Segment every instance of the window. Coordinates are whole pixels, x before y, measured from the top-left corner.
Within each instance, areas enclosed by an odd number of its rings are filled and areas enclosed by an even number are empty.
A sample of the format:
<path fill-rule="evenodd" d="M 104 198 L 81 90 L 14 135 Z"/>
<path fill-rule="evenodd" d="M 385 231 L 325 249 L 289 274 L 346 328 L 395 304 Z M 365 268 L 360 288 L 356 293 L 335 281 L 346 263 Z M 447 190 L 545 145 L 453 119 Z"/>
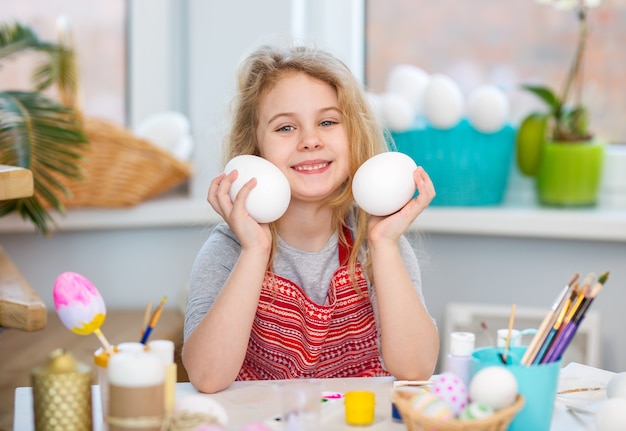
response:
<path fill-rule="evenodd" d="M 276 35 L 292 34 L 310 41 L 340 57 L 370 90 L 381 91 L 390 68 L 399 62 L 412 62 L 430 72 L 469 71 L 463 83 L 474 77 L 494 79 L 494 83 L 512 82 L 513 66 L 524 56 L 508 48 L 509 39 L 499 51 L 505 60 L 477 60 L 476 49 L 490 41 L 487 26 L 453 27 L 454 17 L 460 14 L 470 18 L 470 22 L 488 18 L 497 25 L 505 14 L 521 15 L 519 2 L 499 2 L 495 0 L 475 0 L 467 2 L 444 0 L 284 0 L 211 2 L 204 0 L 97 0 L 97 4 L 119 3 L 127 6 L 128 53 L 126 94 L 128 106 L 125 116 L 130 126 L 162 110 L 177 110 L 187 114 L 191 122 L 194 139 L 194 175 L 184 196 L 152 201 L 127 211 L 76 210 L 59 220 L 65 229 L 98 229 L 115 227 L 176 226 L 219 221 L 205 201 L 209 183 L 220 171 L 220 159 L 228 106 L 234 83 L 234 74 L 237 62 L 248 49 Z M 615 181 L 616 206 L 620 207 L 618 214 L 590 211 L 545 213 L 529 208 L 497 208 L 447 211 L 434 209 L 419 220 L 423 227 L 438 232 L 457 232 L 615 240 L 617 232 L 624 231 L 623 209 L 626 204 L 626 185 L 621 174 Z M 626 14 L 626 5 L 618 6 L 605 0 L 616 12 L 608 17 L 604 4 L 594 11 L 602 21 L 602 34 L 610 34 L 613 39 L 606 41 L 610 47 L 625 45 L 626 27 L 617 28 L 616 17 Z M 554 21 L 569 27 L 570 39 L 574 40 L 575 20 L 531 0 L 524 0 L 524 5 L 534 9 L 542 28 L 552 29 Z M 29 228 L 21 220 L 4 218 L 0 226 L 0 231 L 23 231 Z M 571 45 L 569 41 L 559 44 L 560 59 L 552 59 L 558 66 L 559 79 L 571 53 L 560 48 Z M 383 46 L 373 39 L 374 22 L 387 26 L 382 37 L 392 37 Z M 626 63 L 622 53 L 611 53 L 611 61 L 607 69 L 616 70 Z M 451 45 L 443 43 L 450 33 L 461 34 L 462 42 L 453 50 Z M 535 29 L 537 39 L 530 47 L 542 46 L 551 39 Z M 11 8 L 41 3 L 37 0 L 24 0 L 20 2 L 6 2 Z M 544 66 L 534 66 L 528 79 L 538 78 Z M 418 12 L 402 9 L 401 2 L 421 6 Z M 623 167 L 626 153 L 609 155 Z M 531 216 L 534 228 L 520 229 L 520 220 L 527 222 Z M 423 57 L 414 59 L 398 53 L 411 50 Z M 375 53 L 380 54 L 378 73 L 373 70 Z M 608 92 L 613 97 L 624 93 L 625 80 L 620 90 Z M 510 19 L 500 28 L 516 27 L 517 19 L 511 25 Z M 410 33 L 422 28 L 426 35 L 418 36 Z M 3 16 L 10 17 L 8 6 L 3 5 Z M 398 16 L 406 17 L 407 24 L 401 27 Z M 120 42 L 120 52 L 126 53 L 124 42 Z M 618 114 L 624 112 L 624 105 L 615 109 Z M 622 132 L 621 142 L 626 141 L 626 132 Z M 477 64 L 486 68 L 475 72 Z M 477 31 L 484 36 L 475 40 Z M 5 80 L 0 70 L 0 82 Z"/>
<path fill-rule="evenodd" d="M 106 118 L 124 124 L 127 116 L 126 107 L 126 14 L 126 0 L 52 0 L 44 2 L 36 0 L 2 2 L 2 22 L 18 22 L 32 27 L 42 40 L 57 41 L 57 18 L 63 14 L 69 22 L 79 59 L 82 109 L 88 115 Z M 2 64 L 6 67 L 0 70 L 0 84 L 3 89 L 32 89 L 30 78 L 37 60 L 36 56 L 21 55 L 13 60 Z"/>
<path fill-rule="evenodd" d="M 538 102 L 532 95 L 514 90 L 522 83 L 544 83 L 559 91 L 573 57 L 577 39 L 578 25 L 574 11 L 563 11 L 532 0 L 519 1 L 483 0 L 464 1 L 452 0 L 366 0 L 366 85 L 374 92 L 383 92 L 388 74 L 395 65 L 405 63 L 418 66 L 428 73 L 443 73 L 455 80 L 465 94 L 479 85 L 488 84 L 500 85 L 510 90 L 514 120 L 519 120 Z M 623 114 L 626 110 L 626 76 L 622 68 L 626 61 L 626 27 L 624 21 L 626 10 L 624 3 L 606 0 L 597 8 L 591 9 L 588 15 L 590 31 L 585 57 L 585 90 L 583 100 L 590 110 L 591 128 L 596 134 L 618 143 L 626 143 L 626 124 L 623 120 Z"/>

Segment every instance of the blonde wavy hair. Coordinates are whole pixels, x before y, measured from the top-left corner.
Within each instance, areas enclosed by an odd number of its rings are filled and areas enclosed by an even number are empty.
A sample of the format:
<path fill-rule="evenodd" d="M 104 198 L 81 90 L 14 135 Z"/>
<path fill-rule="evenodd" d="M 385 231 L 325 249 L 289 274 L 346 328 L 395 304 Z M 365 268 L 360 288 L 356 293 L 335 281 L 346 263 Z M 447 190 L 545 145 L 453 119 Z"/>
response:
<path fill-rule="evenodd" d="M 354 217 L 356 224 L 353 241 L 354 245 L 349 258 L 349 272 L 356 289 L 355 278 L 355 270 L 360 251 L 365 251 L 365 262 L 361 262 L 364 270 L 371 277 L 371 264 L 367 247 L 367 214 L 355 205 L 351 186 L 354 175 L 359 166 L 369 158 L 387 149 L 385 136 L 372 111 L 371 107 L 361 86 L 347 66 L 334 56 L 322 50 L 305 46 L 295 46 L 291 44 L 283 46 L 275 45 L 263 45 L 252 52 L 239 64 L 236 93 L 232 103 L 232 121 L 225 143 L 224 162 L 240 154 L 260 155 L 256 134 L 258 122 L 258 108 L 262 99 L 276 84 L 283 76 L 296 72 L 301 72 L 328 84 L 336 90 L 339 108 L 341 112 L 349 143 L 350 167 L 349 175 L 342 187 L 325 203 L 333 209 L 332 223 L 334 228 L 338 233 L 340 243 L 347 244 L 343 228 L 347 226 L 350 215 Z M 270 223 L 274 244 L 267 269 L 271 269 L 277 245 L 277 231 L 275 223 Z"/>

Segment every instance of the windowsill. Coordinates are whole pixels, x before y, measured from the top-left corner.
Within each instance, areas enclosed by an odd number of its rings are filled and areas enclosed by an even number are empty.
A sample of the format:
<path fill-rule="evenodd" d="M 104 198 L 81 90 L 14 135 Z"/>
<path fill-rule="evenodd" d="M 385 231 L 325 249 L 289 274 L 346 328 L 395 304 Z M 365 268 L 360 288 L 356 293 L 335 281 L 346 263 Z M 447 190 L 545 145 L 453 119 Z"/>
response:
<path fill-rule="evenodd" d="M 434 233 L 566 239 L 619 242 L 626 242 L 626 208 L 621 205 L 603 205 L 592 208 L 569 210 L 544 208 L 528 203 L 506 203 L 500 206 L 488 207 L 446 207 L 430 206 L 415 222 L 414 227 L 424 232 Z M 138 228 L 184 227 L 203 226 L 220 222 L 221 218 L 215 213 L 206 201 L 192 200 L 185 197 L 169 197 L 162 199 L 149 201 L 132 208 L 112 209 L 76 209 L 68 210 L 65 216 L 55 216 L 60 230 L 67 232 Z M 34 232 L 32 225 L 14 214 L 0 218 L 0 233 Z"/>
<path fill-rule="evenodd" d="M 416 223 L 421 230 L 438 233 L 545 238 L 620 242 L 626 242 L 626 209 L 599 207 L 573 210 L 543 208 L 536 205 L 519 206 L 505 205 L 495 207 L 429 207 Z"/>

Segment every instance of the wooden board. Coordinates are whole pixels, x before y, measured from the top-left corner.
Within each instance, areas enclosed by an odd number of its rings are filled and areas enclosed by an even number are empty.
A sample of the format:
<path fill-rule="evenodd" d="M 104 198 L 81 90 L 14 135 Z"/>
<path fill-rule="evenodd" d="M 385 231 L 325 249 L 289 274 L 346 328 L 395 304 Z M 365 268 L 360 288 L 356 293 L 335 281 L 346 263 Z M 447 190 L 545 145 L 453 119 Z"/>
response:
<path fill-rule="evenodd" d="M 0 246 L 0 327 L 17 329 L 25 331 L 35 331 L 43 329 L 45 327 L 47 319 L 45 304 L 24 278 L 11 260 Z"/>
<path fill-rule="evenodd" d="M 23 168 L 4 165 L 0 165 L 0 200 L 6 200 L 33 196 L 33 177 L 31 171 Z"/>

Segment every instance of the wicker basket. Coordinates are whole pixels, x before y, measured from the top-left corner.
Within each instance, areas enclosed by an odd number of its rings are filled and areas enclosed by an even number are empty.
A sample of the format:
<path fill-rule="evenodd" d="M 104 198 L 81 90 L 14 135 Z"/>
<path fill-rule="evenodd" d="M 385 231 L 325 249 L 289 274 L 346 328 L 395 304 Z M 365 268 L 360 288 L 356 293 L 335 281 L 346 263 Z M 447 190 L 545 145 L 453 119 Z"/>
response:
<path fill-rule="evenodd" d="M 505 431 L 516 414 L 524 405 L 524 396 L 518 395 L 514 403 L 498 411 L 488 418 L 468 421 L 462 421 L 458 420 L 446 421 L 424 415 L 418 411 L 411 409 L 411 399 L 415 394 L 415 392 L 397 390 L 392 393 L 392 399 L 404 421 L 408 431 Z"/>
<path fill-rule="evenodd" d="M 65 207 L 123 207 L 132 206 L 169 190 L 187 180 L 191 174 L 191 164 L 180 161 L 165 151 L 148 141 L 137 137 L 128 130 L 114 123 L 102 119 L 87 118 L 83 119 L 85 132 L 90 142 L 81 167 L 85 174 L 85 181 L 70 180 L 63 177 L 56 177 L 71 192 L 71 197 L 62 196 L 61 201 Z"/>

